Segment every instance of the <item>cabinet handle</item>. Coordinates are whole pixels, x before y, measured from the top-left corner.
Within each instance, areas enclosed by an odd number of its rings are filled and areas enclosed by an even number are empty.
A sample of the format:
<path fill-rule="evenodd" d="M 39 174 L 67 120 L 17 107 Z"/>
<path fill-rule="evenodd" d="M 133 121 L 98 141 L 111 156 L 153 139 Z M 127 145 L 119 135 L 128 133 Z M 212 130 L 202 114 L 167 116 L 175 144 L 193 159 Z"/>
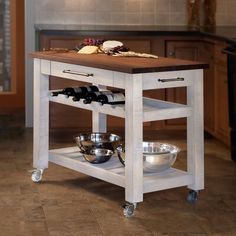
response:
<path fill-rule="evenodd" d="M 88 77 L 93 76 L 95 75 L 91 73 L 86 73 L 80 72 L 69 70 L 63 70 L 63 73 L 65 73 L 77 75 Z"/>
<path fill-rule="evenodd" d="M 175 52 L 172 51 L 168 53 L 169 56 L 174 57 L 175 56 Z"/>
<path fill-rule="evenodd" d="M 164 82 L 162 83 L 166 82 L 170 82 L 179 81 L 184 81 L 184 78 L 182 77 L 177 77 L 177 78 L 163 79 L 158 79 L 158 82 Z"/>

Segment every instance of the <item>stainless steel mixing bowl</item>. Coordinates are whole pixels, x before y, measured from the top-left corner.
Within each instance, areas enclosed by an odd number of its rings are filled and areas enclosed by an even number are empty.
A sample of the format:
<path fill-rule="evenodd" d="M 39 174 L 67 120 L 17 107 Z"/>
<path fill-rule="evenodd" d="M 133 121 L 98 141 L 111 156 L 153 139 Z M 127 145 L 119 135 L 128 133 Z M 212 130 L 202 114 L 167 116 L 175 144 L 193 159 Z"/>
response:
<path fill-rule="evenodd" d="M 106 133 L 80 133 L 82 134 L 78 134 L 75 138 L 76 143 L 84 157 L 87 161 L 91 163 L 96 164 L 102 163 L 108 161 L 114 153 L 114 152 L 119 145 L 121 140 L 120 136 L 114 134 Z"/>
<path fill-rule="evenodd" d="M 179 148 L 173 145 L 165 143 L 155 142 L 143 142 L 143 168 L 145 172 L 158 172 L 163 171 L 170 168 L 174 163 L 177 157 L 178 152 L 180 151 Z M 125 150 L 120 145 L 117 149 L 118 156 L 121 163 L 125 165 Z"/>

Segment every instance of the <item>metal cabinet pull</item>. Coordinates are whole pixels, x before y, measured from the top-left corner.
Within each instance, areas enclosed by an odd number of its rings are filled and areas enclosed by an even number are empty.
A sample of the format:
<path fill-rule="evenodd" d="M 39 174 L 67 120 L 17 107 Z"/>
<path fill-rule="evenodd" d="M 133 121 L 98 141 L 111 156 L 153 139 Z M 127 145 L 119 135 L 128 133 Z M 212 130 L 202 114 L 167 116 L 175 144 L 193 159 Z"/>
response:
<path fill-rule="evenodd" d="M 65 73 L 77 75 L 88 77 L 93 76 L 95 75 L 91 73 L 86 73 L 80 72 L 69 70 L 63 70 L 63 73 Z"/>
<path fill-rule="evenodd" d="M 177 77 L 177 78 L 163 79 L 158 79 L 158 82 L 169 82 L 180 81 L 184 81 L 184 78 L 182 77 Z"/>

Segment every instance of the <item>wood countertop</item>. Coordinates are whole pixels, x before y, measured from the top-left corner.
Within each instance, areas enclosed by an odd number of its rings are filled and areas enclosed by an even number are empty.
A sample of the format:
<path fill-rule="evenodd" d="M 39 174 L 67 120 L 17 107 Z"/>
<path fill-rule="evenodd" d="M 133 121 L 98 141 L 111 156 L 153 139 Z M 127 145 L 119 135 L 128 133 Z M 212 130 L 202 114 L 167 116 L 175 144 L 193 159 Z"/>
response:
<path fill-rule="evenodd" d="M 170 58 L 160 57 L 156 59 L 152 58 L 128 57 L 117 57 L 109 56 L 105 54 L 93 54 L 87 55 L 83 54 L 79 54 L 74 51 L 66 52 L 44 51 L 39 52 L 35 52 L 30 54 L 33 58 L 45 59 L 45 60 L 61 62 L 65 63 L 74 64 L 90 67 L 115 71 L 133 74 L 140 73 L 158 72 L 165 71 L 185 70 L 200 69 L 208 68 L 208 64 L 201 62 L 183 60 Z"/>

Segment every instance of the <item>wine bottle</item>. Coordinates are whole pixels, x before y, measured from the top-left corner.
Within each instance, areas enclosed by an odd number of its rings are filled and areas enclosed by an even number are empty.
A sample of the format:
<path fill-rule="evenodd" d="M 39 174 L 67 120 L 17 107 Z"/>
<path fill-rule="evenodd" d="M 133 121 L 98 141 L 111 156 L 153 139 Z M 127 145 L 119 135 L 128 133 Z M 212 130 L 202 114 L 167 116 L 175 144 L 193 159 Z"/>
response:
<path fill-rule="evenodd" d="M 60 94 L 64 94 L 63 90 L 59 90 L 61 91 L 52 91 L 50 94 L 50 96 L 58 96 Z"/>
<path fill-rule="evenodd" d="M 112 94 L 103 94 L 98 96 L 97 101 L 98 102 L 102 104 L 100 105 L 108 104 L 113 105 L 120 104 L 124 104 L 125 102 L 125 97 L 124 93 L 123 93 L 119 91 L 113 91 Z"/>
<path fill-rule="evenodd" d="M 98 96 L 105 94 L 107 95 L 108 94 L 112 94 L 112 91 L 106 90 L 108 91 L 102 91 L 88 92 L 85 96 L 83 102 L 85 104 L 89 104 L 93 101 L 97 101 Z"/>
<path fill-rule="evenodd" d="M 80 87 L 67 87 L 61 90 L 57 91 L 55 91 L 51 92 L 51 96 L 59 96 L 57 95 L 62 94 L 68 97 L 73 96 L 73 97 L 77 97 L 78 100 L 83 97 L 89 92 L 93 91 L 97 91 L 99 90 L 97 86 L 82 86 Z"/>
<path fill-rule="evenodd" d="M 90 92 L 94 92 L 99 91 L 98 87 L 96 86 L 83 86 L 85 87 L 81 87 L 79 88 L 83 88 L 83 92 L 81 93 L 76 93 L 73 97 L 73 101 L 78 101 L 83 98 L 85 98 L 86 95 Z"/>

